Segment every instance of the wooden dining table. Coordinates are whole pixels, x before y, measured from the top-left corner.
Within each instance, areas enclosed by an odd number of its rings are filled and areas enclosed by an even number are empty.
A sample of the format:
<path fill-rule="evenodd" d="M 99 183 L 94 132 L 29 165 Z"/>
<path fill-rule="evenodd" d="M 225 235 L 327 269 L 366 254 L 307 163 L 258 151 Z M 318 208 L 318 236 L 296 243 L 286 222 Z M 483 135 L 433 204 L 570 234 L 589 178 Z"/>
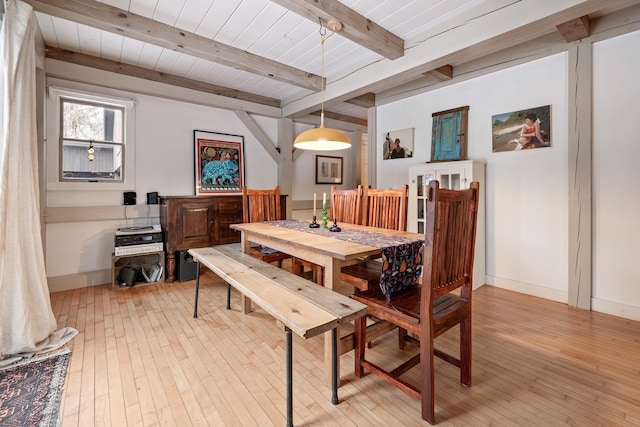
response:
<path fill-rule="evenodd" d="M 361 263 L 381 256 L 381 248 L 352 241 L 347 241 L 334 237 L 332 233 L 316 234 L 280 226 L 267 222 L 262 223 L 251 223 L 231 224 L 231 228 L 241 232 L 241 244 L 243 252 L 248 253 L 252 244 L 259 244 L 294 256 L 324 267 L 324 287 L 336 291 L 340 288 L 340 273 L 342 267 Z M 358 230 L 388 237 L 391 241 L 395 236 L 414 240 L 424 240 L 423 234 L 348 224 L 338 224 L 342 230 Z M 324 351 L 325 377 L 328 384 L 332 379 L 331 359 L 331 334 L 325 334 Z M 345 335 L 339 333 L 340 339 L 339 354 L 343 354 L 353 349 L 353 333 Z M 251 301 L 243 297 L 242 304 L 244 313 L 251 311 Z M 337 373 L 339 379 L 340 365 L 338 359 Z"/>

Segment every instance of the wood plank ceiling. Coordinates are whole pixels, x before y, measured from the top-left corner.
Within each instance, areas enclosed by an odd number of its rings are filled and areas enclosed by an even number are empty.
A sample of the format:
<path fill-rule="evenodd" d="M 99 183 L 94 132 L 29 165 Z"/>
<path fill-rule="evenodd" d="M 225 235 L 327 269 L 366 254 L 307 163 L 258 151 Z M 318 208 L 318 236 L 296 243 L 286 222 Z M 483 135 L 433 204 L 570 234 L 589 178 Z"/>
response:
<path fill-rule="evenodd" d="M 168 0 L 22 0 L 33 6 L 47 47 L 47 57 L 217 94 L 247 102 L 246 111 L 251 112 L 251 103 L 272 106 L 284 117 L 299 119 L 319 111 L 322 68 L 319 30 L 334 18 L 345 27 L 325 42 L 324 74 L 326 78 L 325 111 L 336 120 L 366 125 L 367 108 L 375 105 L 375 94 L 429 75 L 440 81 L 453 78 L 457 64 L 554 32 L 564 35 L 569 42 L 589 35 L 589 16 L 634 5 L 635 0 L 567 0 L 541 3 L 537 0 L 406 0 Z"/>

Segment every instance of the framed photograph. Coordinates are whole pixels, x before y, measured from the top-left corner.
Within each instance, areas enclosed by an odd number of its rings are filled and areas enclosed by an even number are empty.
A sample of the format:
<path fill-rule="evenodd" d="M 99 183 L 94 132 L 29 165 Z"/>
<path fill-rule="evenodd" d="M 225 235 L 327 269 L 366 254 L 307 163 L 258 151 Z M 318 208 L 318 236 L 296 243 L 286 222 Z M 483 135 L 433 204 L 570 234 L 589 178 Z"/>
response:
<path fill-rule="evenodd" d="M 526 109 L 492 116 L 492 152 L 515 151 L 526 149 L 542 148 L 551 146 L 551 120 L 550 105 Z"/>
<path fill-rule="evenodd" d="M 343 180 L 343 157 L 338 157 L 330 156 L 316 155 L 316 184 L 342 184 Z"/>
<path fill-rule="evenodd" d="M 384 133 L 383 154 L 383 160 L 402 158 L 409 158 L 413 157 L 414 145 L 414 128 L 402 129 L 404 130 L 389 131 Z"/>
<path fill-rule="evenodd" d="M 243 146 L 244 136 L 204 131 L 194 130 L 195 186 L 195 195 L 218 195 L 241 194 L 241 190 L 244 183 L 244 161 Z"/>
<path fill-rule="evenodd" d="M 467 160 L 467 142 L 468 114 L 469 106 L 465 106 L 444 111 L 438 112 L 432 114 L 432 131 L 431 162 Z"/>

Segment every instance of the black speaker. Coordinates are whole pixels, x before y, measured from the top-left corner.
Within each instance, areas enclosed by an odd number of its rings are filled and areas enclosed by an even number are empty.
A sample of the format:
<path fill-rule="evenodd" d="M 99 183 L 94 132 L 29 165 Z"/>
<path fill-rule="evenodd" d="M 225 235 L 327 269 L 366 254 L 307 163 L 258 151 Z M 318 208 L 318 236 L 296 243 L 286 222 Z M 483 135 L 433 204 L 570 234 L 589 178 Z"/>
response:
<path fill-rule="evenodd" d="M 175 275 L 178 281 L 184 281 L 195 280 L 198 266 L 199 265 L 188 252 L 187 250 L 182 250 L 180 251 L 176 251 L 176 268 Z"/>
<path fill-rule="evenodd" d="M 159 203 L 159 201 L 158 192 L 148 192 L 147 195 L 147 205 L 154 205 Z"/>
<path fill-rule="evenodd" d="M 137 273 L 136 269 L 126 266 L 121 269 L 119 280 L 121 286 L 127 286 L 129 287 L 134 286 L 137 279 Z"/>
<path fill-rule="evenodd" d="M 136 203 L 136 192 L 133 191 L 123 192 L 123 204 L 126 205 L 135 205 Z"/>

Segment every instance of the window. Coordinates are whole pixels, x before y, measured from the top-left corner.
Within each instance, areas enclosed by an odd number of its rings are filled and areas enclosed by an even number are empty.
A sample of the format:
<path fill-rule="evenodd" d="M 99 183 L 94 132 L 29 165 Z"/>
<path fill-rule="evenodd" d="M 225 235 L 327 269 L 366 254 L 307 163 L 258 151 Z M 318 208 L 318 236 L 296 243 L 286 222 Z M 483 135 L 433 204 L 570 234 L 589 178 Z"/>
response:
<path fill-rule="evenodd" d="M 125 139 L 125 109 L 123 105 L 113 105 L 100 102 L 60 96 L 60 181 L 95 181 L 124 182 Z"/>

